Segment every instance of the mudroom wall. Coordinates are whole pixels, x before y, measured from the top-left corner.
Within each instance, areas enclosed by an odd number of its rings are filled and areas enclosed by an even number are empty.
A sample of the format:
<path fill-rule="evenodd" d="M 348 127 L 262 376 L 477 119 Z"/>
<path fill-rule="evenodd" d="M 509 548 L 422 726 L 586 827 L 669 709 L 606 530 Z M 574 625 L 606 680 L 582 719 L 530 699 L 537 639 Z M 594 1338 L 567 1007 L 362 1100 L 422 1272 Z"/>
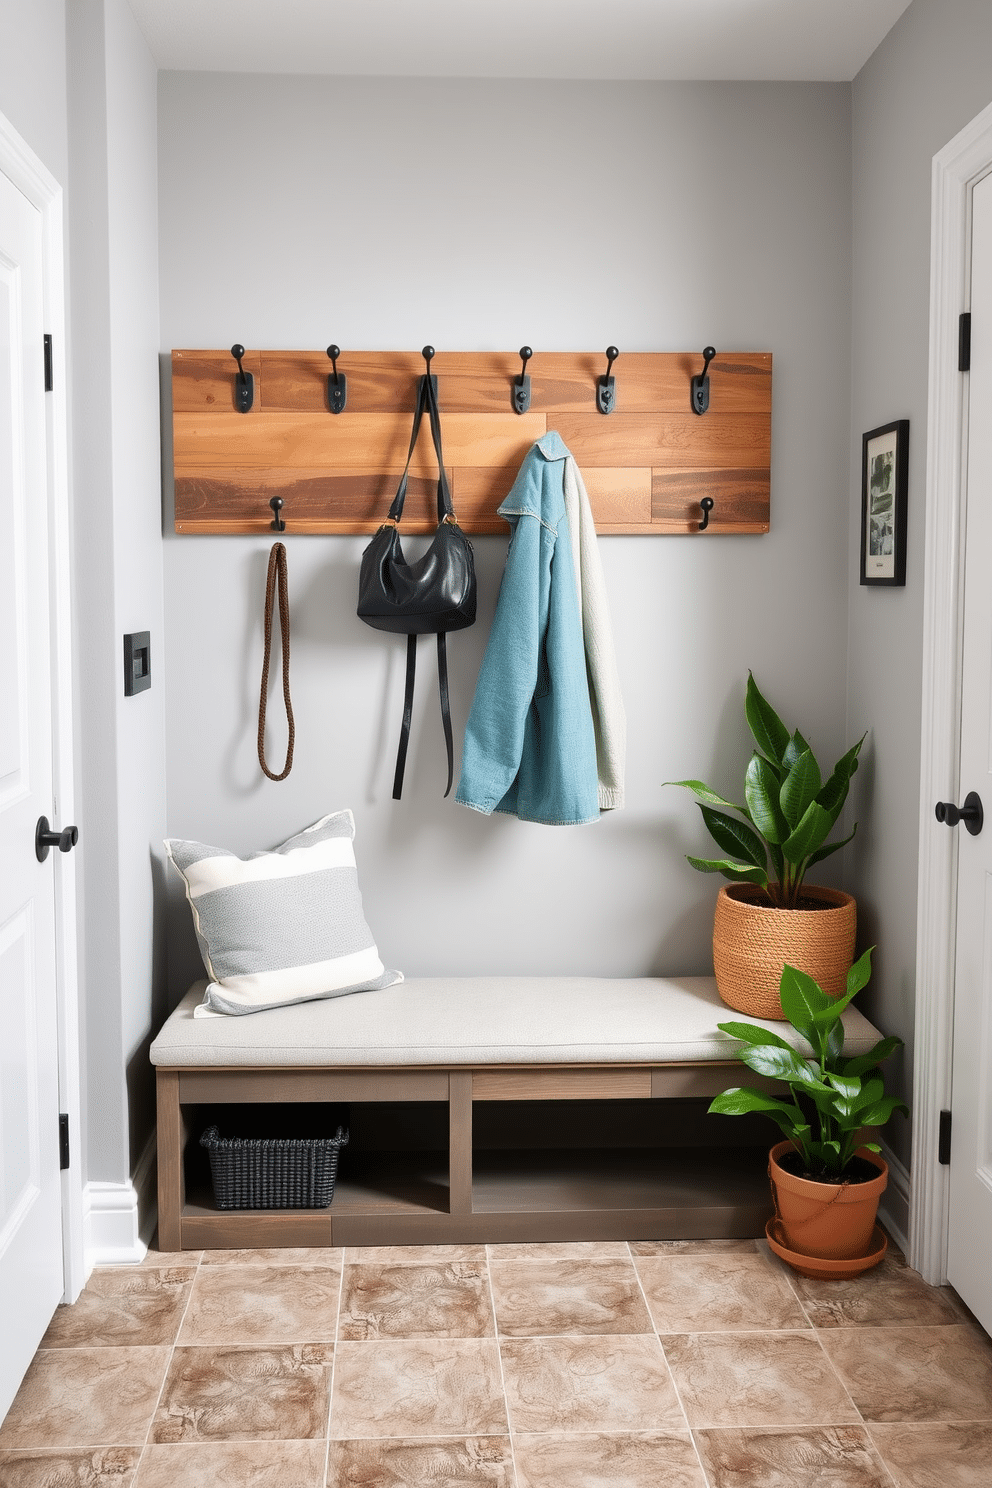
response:
<path fill-rule="evenodd" d="M 828 764 L 850 743 L 846 709 L 849 480 L 851 152 L 849 86 L 356 79 L 164 73 L 160 79 L 160 240 L 162 348 L 342 348 L 342 371 L 350 349 L 533 349 L 535 375 L 543 351 L 618 348 L 617 401 L 623 403 L 624 352 L 716 348 L 774 353 L 771 532 L 763 537 L 602 537 L 629 729 L 626 807 L 589 826 L 555 828 L 478 815 L 442 798 L 445 770 L 433 655 L 424 643 L 404 800 L 390 800 L 402 698 L 404 642 L 367 629 L 354 614 L 362 538 L 295 537 L 286 511 L 297 759 L 285 783 L 265 780 L 255 757 L 264 578 L 271 537 L 177 537 L 171 534 L 169 442 L 164 453 L 168 831 L 243 852 L 273 845 L 331 809 L 352 807 L 366 912 L 386 962 L 408 973 L 708 973 L 715 878 L 698 876 L 683 859 L 708 841 L 695 805 L 665 781 L 697 775 L 736 797 L 750 746 L 741 708 L 748 668 L 791 725 L 799 725 Z M 481 536 L 475 544 L 481 598 L 477 626 L 449 639 L 456 744 L 467 716 L 502 573 L 507 540 Z M 187 908 L 175 883 L 169 902 L 170 997 L 175 1001 L 200 969 Z M 821 876 L 842 882 L 839 858 Z"/>

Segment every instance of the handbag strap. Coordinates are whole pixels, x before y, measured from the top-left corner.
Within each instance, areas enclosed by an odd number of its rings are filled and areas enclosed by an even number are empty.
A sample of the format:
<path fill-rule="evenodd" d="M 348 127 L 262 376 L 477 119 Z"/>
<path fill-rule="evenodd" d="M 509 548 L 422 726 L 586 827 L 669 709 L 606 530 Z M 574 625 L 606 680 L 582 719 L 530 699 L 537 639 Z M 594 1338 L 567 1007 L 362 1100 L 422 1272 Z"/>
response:
<path fill-rule="evenodd" d="M 407 662 L 403 713 L 392 794 L 394 800 L 399 800 L 401 796 L 411 726 L 416 669 L 417 634 L 409 634 L 407 638 Z M 450 709 L 446 651 L 446 633 L 437 632 L 438 675 L 441 713 L 447 756 L 447 785 L 444 794 L 445 798 L 449 795 L 453 782 L 453 742 Z"/>
<path fill-rule="evenodd" d="M 257 745 L 259 763 L 266 776 L 276 782 L 285 779 L 291 771 L 295 744 L 295 725 L 291 701 L 289 672 L 290 656 L 290 633 L 286 547 L 281 543 L 275 543 L 270 551 L 267 575 L 264 611 L 264 647 L 261 680 Z M 288 740 L 285 764 L 280 774 L 274 773 L 266 764 L 264 740 L 274 604 L 278 589 L 278 596 L 282 654 L 283 696 L 288 729 Z"/>
<path fill-rule="evenodd" d="M 439 523 L 446 520 L 454 523 L 455 516 L 443 458 L 439 411 L 433 377 L 422 375 L 419 379 L 418 394 L 409 449 L 405 467 L 386 520 L 397 526 L 401 519 L 407 491 L 410 465 L 419 434 L 424 413 L 428 413 L 431 434 L 438 465 L 437 510 Z"/>

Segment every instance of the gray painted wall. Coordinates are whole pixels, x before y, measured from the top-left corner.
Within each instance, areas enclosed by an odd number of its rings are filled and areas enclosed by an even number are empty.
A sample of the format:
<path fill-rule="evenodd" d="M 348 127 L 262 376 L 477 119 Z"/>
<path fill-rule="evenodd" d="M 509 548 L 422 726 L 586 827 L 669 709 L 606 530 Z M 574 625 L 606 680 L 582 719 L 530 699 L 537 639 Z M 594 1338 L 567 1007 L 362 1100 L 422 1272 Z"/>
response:
<path fill-rule="evenodd" d="M 864 934 L 878 944 L 875 977 L 862 1005 L 879 1025 L 906 1038 L 905 1087 L 911 1080 L 915 985 L 918 821 L 920 778 L 924 529 L 929 318 L 931 160 L 935 154 L 992 100 L 992 9 L 986 0 L 915 0 L 858 76 L 853 87 L 853 285 L 850 603 L 848 718 L 851 733 L 871 724 L 873 749 L 872 766 L 857 779 L 862 830 L 849 852 L 850 889 L 858 898 Z M 907 583 L 904 589 L 862 589 L 858 583 L 861 433 L 903 416 L 911 420 Z M 889 1128 L 894 1149 L 908 1162 L 909 1125 L 897 1120 Z"/>
<path fill-rule="evenodd" d="M 352 806 L 367 913 L 387 961 L 409 972 L 706 972 L 717 881 L 694 874 L 682 857 L 708 841 L 694 804 L 662 782 L 697 774 L 736 794 L 749 750 L 741 707 L 747 669 L 831 762 L 846 746 L 850 265 L 850 93 L 845 85 L 630 84 L 375 80 L 163 74 L 160 81 L 162 347 L 326 347 L 383 348 L 536 348 L 571 348 L 772 350 L 775 358 L 771 534 L 761 538 L 603 538 L 602 543 L 629 719 L 628 807 L 590 827 L 550 828 L 481 817 L 443 799 L 443 756 L 432 661 L 425 645 L 405 800 L 389 799 L 401 699 L 403 643 L 367 630 L 354 616 L 360 540 L 295 537 L 288 533 L 297 763 L 285 784 L 265 781 L 254 758 L 266 538 L 166 538 L 168 830 L 241 851 L 271 845 L 330 809 Z M 453 714 L 464 725 L 502 569 L 506 542 L 491 537 L 477 541 L 482 607 L 477 627 L 452 638 Z M 172 886 L 169 995 L 177 998 L 199 967 L 186 907 Z M 623 400 L 623 355 L 614 369 Z"/>
<path fill-rule="evenodd" d="M 67 177 L 67 134 L 65 0 L 0 0 L 0 110 L 64 187 Z"/>

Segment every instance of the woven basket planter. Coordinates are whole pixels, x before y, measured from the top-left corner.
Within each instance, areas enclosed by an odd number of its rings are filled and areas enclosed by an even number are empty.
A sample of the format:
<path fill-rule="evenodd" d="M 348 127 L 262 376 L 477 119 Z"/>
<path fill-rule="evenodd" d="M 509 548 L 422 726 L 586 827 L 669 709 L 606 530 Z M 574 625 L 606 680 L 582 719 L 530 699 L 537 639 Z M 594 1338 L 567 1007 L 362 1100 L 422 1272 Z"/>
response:
<path fill-rule="evenodd" d="M 845 991 L 847 973 L 854 960 L 856 929 L 856 901 L 843 891 L 804 884 L 800 903 L 810 906 L 791 910 L 776 909 L 759 903 L 760 891 L 750 884 L 732 884 L 719 889 L 714 920 L 713 943 L 714 970 L 720 997 L 729 1007 L 754 1017 L 783 1020 L 779 991 L 782 967 L 789 963 L 812 976 L 827 995 L 838 996 Z"/>

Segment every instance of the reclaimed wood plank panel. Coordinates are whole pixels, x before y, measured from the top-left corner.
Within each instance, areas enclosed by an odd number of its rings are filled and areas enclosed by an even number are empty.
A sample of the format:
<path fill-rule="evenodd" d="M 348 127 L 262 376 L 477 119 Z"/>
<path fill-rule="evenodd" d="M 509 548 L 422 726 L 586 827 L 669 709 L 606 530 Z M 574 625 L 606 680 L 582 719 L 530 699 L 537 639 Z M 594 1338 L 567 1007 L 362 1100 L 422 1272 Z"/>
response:
<path fill-rule="evenodd" d="M 689 411 L 660 418 L 650 414 L 621 412 L 596 418 L 570 414 L 557 419 L 555 425 L 583 472 L 592 467 L 622 465 L 672 470 L 770 468 L 770 422 L 757 414 L 695 415 Z"/>

